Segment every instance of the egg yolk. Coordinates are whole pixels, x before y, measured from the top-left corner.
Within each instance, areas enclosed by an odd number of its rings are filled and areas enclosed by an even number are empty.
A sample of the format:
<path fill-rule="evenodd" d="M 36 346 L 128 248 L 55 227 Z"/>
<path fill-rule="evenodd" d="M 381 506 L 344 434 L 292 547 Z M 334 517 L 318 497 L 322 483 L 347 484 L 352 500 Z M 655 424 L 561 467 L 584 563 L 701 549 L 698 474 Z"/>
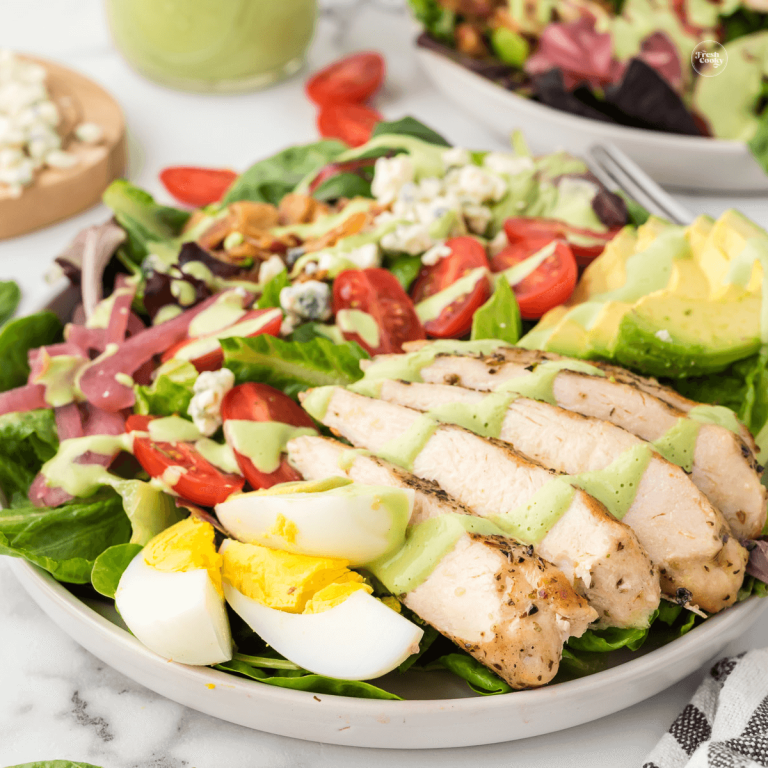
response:
<path fill-rule="evenodd" d="M 215 548 L 215 531 L 211 524 L 190 516 L 168 528 L 150 540 L 143 550 L 143 556 L 146 563 L 157 570 L 165 572 L 183 572 L 200 569 L 207 570 L 218 593 L 223 596 L 221 581 L 221 557 Z"/>
<path fill-rule="evenodd" d="M 280 538 L 290 544 L 295 544 L 297 536 L 299 532 L 298 528 L 294 522 L 287 519 L 283 514 L 278 514 L 272 527 L 266 532 L 268 536 Z"/>
<path fill-rule="evenodd" d="M 355 591 L 363 590 L 370 594 L 372 590 L 358 573 L 348 570 L 349 561 L 335 558 L 322 558 L 296 554 L 252 544 L 230 541 L 223 553 L 222 575 L 233 587 L 246 596 L 272 608 L 292 613 L 319 613 L 339 605 Z"/>

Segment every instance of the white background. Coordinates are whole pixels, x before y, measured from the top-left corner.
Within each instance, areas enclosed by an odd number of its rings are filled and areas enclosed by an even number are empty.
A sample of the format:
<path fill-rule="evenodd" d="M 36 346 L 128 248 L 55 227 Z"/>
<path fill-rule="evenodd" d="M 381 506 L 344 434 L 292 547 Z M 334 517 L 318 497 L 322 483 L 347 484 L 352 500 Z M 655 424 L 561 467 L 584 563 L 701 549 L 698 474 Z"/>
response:
<path fill-rule="evenodd" d="M 549 736 L 487 747 L 419 752 L 366 750 L 313 744 L 251 731 L 198 714 L 159 697 L 119 675 L 75 645 L 33 605 L 0 560 L 0 766 L 53 758 L 85 761 L 108 768 L 256 768 L 434 766 L 547 766 L 577 768 L 640 766 L 645 756 L 689 698 L 704 673 L 698 674 L 651 700 L 598 722 Z M 316 139 L 314 106 L 303 95 L 304 72 L 288 82 L 260 93 L 235 96 L 200 96 L 174 92 L 148 82 L 132 72 L 112 47 L 99 0 L 0 0 L 0 46 L 56 60 L 88 75 L 113 93 L 125 111 L 129 132 L 130 178 L 162 199 L 167 199 L 156 177 L 164 166 L 183 164 L 244 169 L 250 162 L 291 144 Z M 315 69 L 353 50 L 377 49 L 387 57 L 387 83 L 375 106 L 389 119 L 411 114 L 433 126 L 458 145 L 480 148 L 503 148 L 505 144 L 437 94 L 417 67 L 410 45 L 415 32 L 399 0 L 337 0 L 322 12 L 307 68 Z M 17 279 L 24 291 L 22 311 L 33 311 L 50 292 L 42 277 L 51 260 L 82 227 L 108 218 L 105 208 L 95 208 L 74 219 L 27 236 L 0 243 L 0 277 Z M 768 199 L 730 199 L 687 196 L 679 198 L 694 211 L 716 215 L 732 205 L 768 227 Z M 732 652 L 767 644 L 768 616 L 727 651 Z"/>

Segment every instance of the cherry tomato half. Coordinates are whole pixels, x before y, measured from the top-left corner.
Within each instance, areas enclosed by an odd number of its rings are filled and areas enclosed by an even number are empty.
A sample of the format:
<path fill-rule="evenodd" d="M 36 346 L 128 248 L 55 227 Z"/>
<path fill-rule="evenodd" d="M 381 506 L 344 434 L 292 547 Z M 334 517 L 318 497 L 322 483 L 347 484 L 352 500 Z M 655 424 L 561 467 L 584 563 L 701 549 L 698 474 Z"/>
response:
<path fill-rule="evenodd" d="M 224 422 L 229 420 L 276 421 L 299 427 L 315 427 L 311 418 L 301 407 L 285 394 L 265 384 L 257 383 L 246 383 L 235 387 L 226 394 L 221 405 L 221 415 Z M 271 473 L 265 473 L 259 470 L 248 457 L 234 450 L 238 465 L 253 489 L 267 488 L 280 483 L 302 480 L 301 475 L 289 465 L 286 458 L 282 458 L 279 468 Z"/>
<path fill-rule="evenodd" d="M 334 317 L 341 309 L 354 309 L 371 315 L 379 328 L 379 345 L 374 347 L 365 342 L 357 333 L 344 332 L 345 338 L 356 341 L 371 355 L 402 352 L 402 344 L 406 341 L 425 339 L 426 335 L 411 300 L 393 274 L 382 268 L 371 268 L 362 270 L 347 270 L 338 275 L 333 286 L 333 305 Z"/>
<path fill-rule="evenodd" d="M 258 309 L 249 311 L 237 321 L 236 325 L 255 319 L 269 312 L 275 313 L 275 317 L 255 332 L 245 335 L 249 337 L 265 334 L 275 336 L 279 334 L 282 321 L 281 315 L 273 309 Z M 198 372 L 220 370 L 224 359 L 224 354 L 218 342 L 215 347 L 189 360 Z M 231 326 L 213 335 L 184 340 L 166 350 L 161 357 L 161 362 L 165 362 L 179 355 L 180 351 L 189 345 L 209 340 L 212 347 L 213 341 L 233 327 Z"/>
<path fill-rule="evenodd" d="M 222 169 L 213 169 L 181 166 L 165 168 L 159 175 L 161 181 L 170 194 L 179 201 L 187 205 L 198 207 L 202 207 L 219 201 L 237 177 L 236 173 L 230 170 Z"/>
<path fill-rule="evenodd" d="M 549 310 L 565 302 L 573 292 L 577 279 L 577 266 L 572 250 L 565 241 L 560 240 L 555 243 L 554 251 L 530 274 L 512 286 L 519 305 L 521 316 L 525 319 L 538 319 Z M 510 244 L 493 258 L 492 267 L 495 272 L 502 271 L 524 261 L 552 242 L 550 239 L 541 238 L 537 240 L 532 240 L 525 244 Z"/>
<path fill-rule="evenodd" d="M 375 110 L 362 104 L 352 103 L 334 103 L 322 106 L 317 119 L 317 124 L 320 135 L 326 138 L 338 138 L 354 148 L 364 144 L 370 139 L 373 129 L 382 119 L 381 114 Z"/>
<path fill-rule="evenodd" d="M 506 220 L 504 226 L 507 237 L 510 244 L 525 242 L 545 238 L 547 242 L 558 238 L 567 240 L 579 265 L 586 266 L 602 253 L 607 243 L 620 231 L 621 227 L 602 232 L 576 227 L 558 220 L 542 218 L 535 218 L 515 217 Z"/>
<path fill-rule="evenodd" d="M 383 57 L 375 52 L 361 52 L 335 62 L 316 73 L 308 80 L 305 88 L 307 96 L 314 102 L 321 106 L 338 102 L 359 103 L 371 97 L 382 85 L 385 74 L 385 63 Z"/>
<path fill-rule="evenodd" d="M 202 506 L 211 507 L 226 500 L 232 493 L 242 490 L 244 483 L 244 478 L 237 475 L 222 472 L 200 455 L 190 443 L 182 442 L 171 443 L 154 441 L 147 437 L 135 436 L 133 446 L 135 457 L 144 470 L 153 478 L 160 478 L 182 497 Z"/>
<path fill-rule="evenodd" d="M 451 249 L 451 254 L 441 258 L 435 265 L 423 267 L 412 288 L 413 301 L 417 304 L 434 295 L 448 288 L 471 271 L 478 268 L 491 269 L 484 247 L 473 237 L 456 237 L 446 241 L 445 245 Z M 424 323 L 425 331 L 431 336 L 439 338 L 460 338 L 470 331 L 474 312 L 491 296 L 491 282 L 485 274 L 474 285 L 469 291 L 455 300 L 444 308 L 437 317 Z"/>

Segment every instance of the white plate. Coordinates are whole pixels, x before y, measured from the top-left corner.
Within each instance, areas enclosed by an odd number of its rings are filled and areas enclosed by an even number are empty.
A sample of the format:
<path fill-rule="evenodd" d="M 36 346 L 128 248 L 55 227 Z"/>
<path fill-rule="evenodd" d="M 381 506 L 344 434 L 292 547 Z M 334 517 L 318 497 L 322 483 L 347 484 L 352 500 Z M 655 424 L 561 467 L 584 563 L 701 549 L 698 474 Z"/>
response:
<path fill-rule="evenodd" d="M 55 623 L 95 656 L 133 680 L 170 699 L 207 714 L 254 729 L 306 740 L 353 746 L 414 749 L 482 745 L 545 734 L 589 722 L 635 704 L 675 684 L 713 658 L 730 642 L 747 630 L 768 607 L 768 599 L 751 599 L 714 617 L 673 643 L 591 676 L 545 688 L 491 697 L 441 698 L 466 695 L 462 682 L 441 673 L 415 673 L 409 686 L 391 676 L 383 685 L 392 689 L 400 682 L 397 692 L 414 697 L 421 694 L 422 700 L 398 701 L 362 700 L 282 689 L 205 668 L 170 663 L 150 651 L 121 626 L 115 613 L 101 605 L 99 613 L 46 573 L 22 560 L 13 560 L 12 569 L 30 595 Z"/>
<path fill-rule="evenodd" d="M 562 149 L 578 156 L 584 156 L 589 147 L 596 143 L 611 142 L 626 153 L 659 183 L 666 186 L 701 192 L 755 193 L 768 191 L 768 177 L 742 142 L 677 135 L 610 124 L 566 113 L 520 96 L 465 68 L 446 57 L 430 50 L 417 47 L 417 56 L 431 80 L 445 95 L 492 130 L 507 138 L 513 130 L 520 129 L 536 154 Z"/>

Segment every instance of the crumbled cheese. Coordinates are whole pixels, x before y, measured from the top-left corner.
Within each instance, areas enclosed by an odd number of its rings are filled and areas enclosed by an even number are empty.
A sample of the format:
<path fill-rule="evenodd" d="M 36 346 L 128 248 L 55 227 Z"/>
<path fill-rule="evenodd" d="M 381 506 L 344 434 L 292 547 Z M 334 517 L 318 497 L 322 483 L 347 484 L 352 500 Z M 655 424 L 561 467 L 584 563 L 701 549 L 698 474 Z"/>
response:
<path fill-rule="evenodd" d="M 281 257 L 275 254 L 271 256 L 261 264 L 258 275 L 259 282 L 261 285 L 265 285 L 282 272 L 286 270 L 286 266 Z"/>
<path fill-rule="evenodd" d="M 220 411 L 223 398 L 234 386 L 234 374 L 228 368 L 223 368 L 217 371 L 200 372 L 193 386 L 193 396 L 190 402 L 187 413 L 203 436 L 212 436 L 222 424 L 222 420 Z"/>
<path fill-rule="evenodd" d="M 491 257 L 495 256 L 503 250 L 509 243 L 506 233 L 502 228 L 497 234 L 488 244 L 488 252 Z"/>
<path fill-rule="evenodd" d="M 404 252 L 411 255 L 421 254 L 430 248 L 434 242 L 429 232 L 429 228 L 426 224 L 416 223 L 409 225 L 402 225 L 392 232 L 384 236 L 381 241 L 382 247 L 386 250 Z"/>
<path fill-rule="evenodd" d="M 390 158 L 381 157 L 376 160 L 374 168 L 374 177 L 371 188 L 372 193 L 380 204 L 387 205 L 395 200 L 403 186 L 414 179 L 414 169 L 413 162 L 407 154 L 400 154 Z"/>
<path fill-rule="evenodd" d="M 78 125 L 75 130 L 75 137 L 81 142 L 87 144 L 98 144 L 104 139 L 104 132 L 102 127 L 97 124 L 90 122 L 83 122 Z"/>
<path fill-rule="evenodd" d="M 450 170 L 446 175 L 444 182 L 445 188 L 452 191 L 460 198 L 466 199 L 469 203 L 481 204 L 487 202 L 500 200 L 507 193 L 507 184 L 503 179 L 483 168 L 471 164 L 459 168 Z"/>
<path fill-rule="evenodd" d="M 662 329 L 656 332 L 655 332 L 654 336 L 661 341 L 669 343 L 672 342 L 672 337 L 667 329 Z"/>
<path fill-rule="evenodd" d="M 466 205 L 464 208 L 464 214 L 469 230 L 474 233 L 479 234 L 483 234 L 486 230 L 492 218 L 492 214 L 489 207 L 482 205 Z"/>
<path fill-rule="evenodd" d="M 527 171 L 534 170 L 535 165 L 531 157 L 519 156 L 509 153 L 490 152 L 483 159 L 483 166 L 495 174 L 513 176 Z"/>
<path fill-rule="evenodd" d="M 280 304 L 283 310 L 304 320 L 323 321 L 329 319 L 332 313 L 331 308 L 331 293 L 330 288 L 326 283 L 314 280 L 310 280 L 285 287 L 280 292 Z"/>
<path fill-rule="evenodd" d="M 421 261 L 423 265 L 432 266 L 438 263 L 439 260 L 448 256 L 452 253 L 451 248 L 441 242 L 430 248 L 422 257 Z"/>
<path fill-rule="evenodd" d="M 32 183 L 35 172 L 46 167 L 65 169 L 74 167 L 79 161 L 76 155 L 63 149 L 62 139 L 57 130 L 61 120 L 58 107 L 51 99 L 46 86 L 47 73 L 44 67 L 19 58 L 9 51 L 0 49 L 0 183 L 9 187 L 12 194 L 19 195 L 23 187 Z M 95 123 L 81 123 L 75 131 L 75 139 L 87 143 L 96 143 L 103 138 L 103 130 Z"/>
<path fill-rule="evenodd" d="M 459 167 L 467 165 L 471 163 L 471 158 L 470 153 L 466 149 L 458 147 L 452 147 L 452 148 L 445 150 L 442 155 L 443 162 L 446 169 L 453 167 Z"/>

